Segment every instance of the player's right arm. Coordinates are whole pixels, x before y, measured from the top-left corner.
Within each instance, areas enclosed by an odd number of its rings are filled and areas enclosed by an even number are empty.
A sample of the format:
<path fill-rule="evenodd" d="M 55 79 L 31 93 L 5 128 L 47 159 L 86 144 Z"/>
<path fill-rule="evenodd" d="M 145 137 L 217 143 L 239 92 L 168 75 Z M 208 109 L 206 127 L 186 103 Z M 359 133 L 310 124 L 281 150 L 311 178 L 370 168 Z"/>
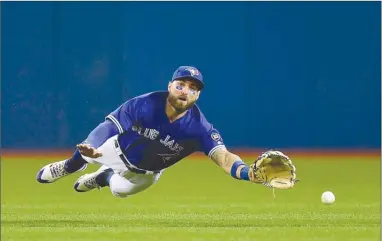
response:
<path fill-rule="evenodd" d="M 101 124 L 90 133 L 86 141 L 77 145 L 78 151 L 83 155 L 92 158 L 97 158 L 103 155 L 96 149 L 100 146 L 107 140 L 111 137 L 122 133 L 130 128 L 137 117 L 136 105 L 137 99 L 133 99 L 124 103 L 112 112 L 105 118 L 105 122 Z"/>
<path fill-rule="evenodd" d="M 129 129 L 133 124 L 133 123 L 137 118 L 137 113 L 138 99 L 134 98 L 124 103 L 108 115 L 107 115 L 105 119 L 112 121 L 114 123 L 118 130 L 119 134 L 121 134 Z"/>

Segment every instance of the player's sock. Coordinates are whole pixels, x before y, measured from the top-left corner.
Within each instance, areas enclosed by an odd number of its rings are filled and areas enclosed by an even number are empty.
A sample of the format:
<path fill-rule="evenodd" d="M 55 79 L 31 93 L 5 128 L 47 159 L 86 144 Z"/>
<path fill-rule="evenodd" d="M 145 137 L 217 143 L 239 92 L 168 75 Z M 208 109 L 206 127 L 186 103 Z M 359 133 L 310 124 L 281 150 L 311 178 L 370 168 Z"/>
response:
<path fill-rule="evenodd" d="M 76 150 L 71 158 L 66 161 L 64 169 L 69 173 L 72 173 L 77 171 L 83 167 L 87 163 L 82 157 L 80 153 L 76 147 Z"/>
<path fill-rule="evenodd" d="M 109 186 L 110 179 L 114 173 L 112 170 L 113 169 L 106 169 L 96 177 L 96 183 L 101 187 Z"/>

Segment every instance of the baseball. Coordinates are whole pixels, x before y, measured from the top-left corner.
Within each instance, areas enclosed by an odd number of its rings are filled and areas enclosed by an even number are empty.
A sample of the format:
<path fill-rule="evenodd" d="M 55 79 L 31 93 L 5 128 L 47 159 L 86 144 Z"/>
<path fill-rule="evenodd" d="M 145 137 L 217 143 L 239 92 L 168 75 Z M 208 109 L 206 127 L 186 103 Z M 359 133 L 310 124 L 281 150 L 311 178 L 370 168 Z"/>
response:
<path fill-rule="evenodd" d="M 333 204 L 335 201 L 335 197 L 333 193 L 329 191 L 326 191 L 322 194 L 321 199 L 322 203 L 327 204 Z"/>

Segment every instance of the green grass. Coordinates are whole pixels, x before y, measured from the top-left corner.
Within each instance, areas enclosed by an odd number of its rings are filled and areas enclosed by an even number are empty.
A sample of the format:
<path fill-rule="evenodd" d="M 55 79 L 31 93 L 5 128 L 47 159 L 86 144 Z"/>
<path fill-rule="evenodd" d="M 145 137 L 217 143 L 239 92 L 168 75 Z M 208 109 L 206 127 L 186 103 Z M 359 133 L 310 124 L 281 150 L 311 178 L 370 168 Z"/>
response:
<path fill-rule="evenodd" d="M 65 240 L 88 241 L 136 240 L 191 241 L 214 240 L 263 241 L 267 240 L 300 241 L 343 241 L 362 240 L 367 241 L 380 240 L 380 163 L 378 159 L 347 158 L 340 160 L 336 158 L 294 159 L 297 169 L 297 176 L 302 180 L 293 190 L 277 190 L 275 200 L 272 194 L 272 189 L 259 185 L 232 179 L 209 160 L 185 160 L 165 171 L 158 183 L 143 192 L 125 199 L 113 197 L 108 188 L 87 193 L 76 193 L 73 189 L 73 183 L 81 173 L 74 174 L 53 184 L 40 184 L 35 180 L 35 176 L 40 167 L 53 160 L 25 160 L 3 159 L 1 163 L 2 226 L 1 241 L 57 241 Z M 337 199 L 334 205 L 323 205 L 320 201 L 321 193 L 327 190 L 333 191 Z M 96 170 L 96 165 L 86 170 Z"/>

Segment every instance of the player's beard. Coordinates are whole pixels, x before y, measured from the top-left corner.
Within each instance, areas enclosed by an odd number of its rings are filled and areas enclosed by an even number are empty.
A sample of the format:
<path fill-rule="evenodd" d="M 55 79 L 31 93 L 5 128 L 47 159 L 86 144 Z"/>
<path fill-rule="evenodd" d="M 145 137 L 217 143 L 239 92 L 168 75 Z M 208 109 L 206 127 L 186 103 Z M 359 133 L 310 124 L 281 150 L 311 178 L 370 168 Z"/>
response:
<path fill-rule="evenodd" d="M 184 112 L 191 108 L 195 101 L 189 101 L 185 102 L 181 100 L 177 97 L 173 96 L 174 95 L 169 94 L 168 99 L 168 101 L 170 104 L 179 114 Z"/>

